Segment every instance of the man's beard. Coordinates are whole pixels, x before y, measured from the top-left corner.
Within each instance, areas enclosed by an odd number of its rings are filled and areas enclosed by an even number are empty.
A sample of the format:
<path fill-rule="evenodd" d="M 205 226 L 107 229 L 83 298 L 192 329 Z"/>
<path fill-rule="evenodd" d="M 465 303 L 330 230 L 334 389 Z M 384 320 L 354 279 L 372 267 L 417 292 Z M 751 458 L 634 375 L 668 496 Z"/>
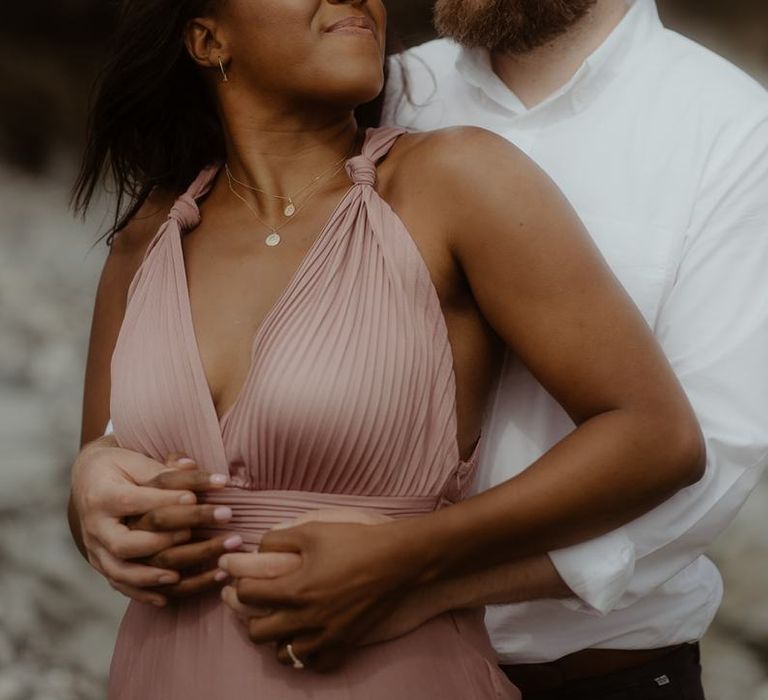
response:
<path fill-rule="evenodd" d="M 452 39 L 468 48 L 484 48 L 494 52 L 525 53 L 548 43 L 565 32 L 583 18 L 598 0 L 437 0 L 435 8 L 435 25 L 441 35 Z"/>

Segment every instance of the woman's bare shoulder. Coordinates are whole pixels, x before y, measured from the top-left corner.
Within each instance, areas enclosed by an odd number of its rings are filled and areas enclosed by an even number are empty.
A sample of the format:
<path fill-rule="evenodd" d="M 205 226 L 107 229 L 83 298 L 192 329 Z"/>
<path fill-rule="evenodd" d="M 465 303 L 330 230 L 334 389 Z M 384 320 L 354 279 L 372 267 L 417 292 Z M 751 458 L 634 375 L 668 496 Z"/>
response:
<path fill-rule="evenodd" d="M 505 187 L 516 190 L 519 183 L 531 184 L 542 180 L 543 174 L 539 167 L 521 150 L 504 137 L 483 128 L 468 126 L 460 126 L 425 132 L 408 132 L 401 136 L 392 152 L 391 183 L 394 188 L 418 189 L 422 198 L 431 198 L 444 206 L 448 198 L 459 195 L 458 205 L 469 196 L 490 188 L 497 189 L 502 182 Z"/>
<path fill-rule="evenodd" d="M 542 169 L 521 150 L 504 137 L 482 128 L 462 126 L 427 132 L 409 132 L 402 135 L 393 151 L 393 161 L 390 165 L 390 192 L 397 192 L 403 202 L 418 198 L 420 205 L 430 211 L 435 223 L 479 244 L 472 232 L 484 217 L 477 213 L 495 214 L 498 219 L 534 220 L 540 218 L 543 210 L 563 203 L 560 191 Z"/>
<path fill-rule="evenodd" d="M 122 257 L 130 258 L 137 257 L 141 260 L 147 247 L 159 228 L 165 221 L 176 198 L 175 194 L 169 191 L 156 189 L 148 196 L 139 209 L 127 223 L 115 233 L 111 247 L 112 253 Z"/>
<path fill-rule="evenodd" d="M 400 137 L 393 152 L 401 162 L 414 168 L 431 169 L 437 167 L 455 166 L 450 169 L 455 175 L 465 171 L 473 172 L 501 159 L 523 165 L 527 162 L 531 162 L 523 152 L 507 139 L 487 129 L 471 126 L 459 126 L 424 132 L 407 132 Z"/>
<path fill-rule="evenodd" d="M 168 191 L 154 190 L 127 223 L 115 232 L 104 266 L 98 291 L 99 296 L 105 295 L 115 300 L 125 300 L 131 282 L 141 264 L 145 253 L 154 236 L 166 220 L 176 196 Z"/>

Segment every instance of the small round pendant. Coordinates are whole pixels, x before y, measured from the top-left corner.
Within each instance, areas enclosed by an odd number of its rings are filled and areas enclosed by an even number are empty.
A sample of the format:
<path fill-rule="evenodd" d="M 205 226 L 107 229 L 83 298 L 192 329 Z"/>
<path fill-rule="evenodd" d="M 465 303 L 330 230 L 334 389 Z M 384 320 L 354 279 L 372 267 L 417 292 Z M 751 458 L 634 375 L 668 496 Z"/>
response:
<path fill-rule="evenodd" d="M 292 201 L 285 207 L 284 212 L 285 217 L 290 217 L 294 215 L 296 212 L 296 208 Z"/>
<path fill-rule="evenodd" d="M 267 236 L 265 240 L 266 245 L 273 247 L 277 246 L 281 242 L 281 238 L 277 232 L 273 232 Z"/>

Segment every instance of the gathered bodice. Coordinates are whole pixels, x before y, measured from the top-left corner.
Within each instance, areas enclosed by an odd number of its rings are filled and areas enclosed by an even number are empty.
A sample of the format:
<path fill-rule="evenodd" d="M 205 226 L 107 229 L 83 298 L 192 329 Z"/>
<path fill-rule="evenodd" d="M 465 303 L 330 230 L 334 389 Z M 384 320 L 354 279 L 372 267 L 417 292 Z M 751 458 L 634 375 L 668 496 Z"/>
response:
<path fill-rule="evenodd" d="M 129 288 L 127 307 L 112 359 L 111 415 L 117 443 L 161 461 L 172 451 L 187 453 L 205 469 L 230 476 L 229 488 L 204 495 L 204 500 L 243 506 L 239 527 L 253 527 L 254 537 L 289 513 L 325 506 L 379 507 L 395 516 L 425 512 L 463 497 L 473 473 L 479 444 L 468 461 L 461 461 L 457 439 L 456 392 L 453 359 L 443 312 L 427 266 L 405 225 L 376 191 L 377 164 L 404 130 L 380 127 L 368 130 L 361 154 L 345 163 L 351 184 L 253 337 L 249 371 L 236 401 L 219 420 L 211 396 L 195 336 L 181 238 L 202 220 L 197 200 L 209 191 L 222 163 L 209 164 L 176 201 L 151 243 Z"/>

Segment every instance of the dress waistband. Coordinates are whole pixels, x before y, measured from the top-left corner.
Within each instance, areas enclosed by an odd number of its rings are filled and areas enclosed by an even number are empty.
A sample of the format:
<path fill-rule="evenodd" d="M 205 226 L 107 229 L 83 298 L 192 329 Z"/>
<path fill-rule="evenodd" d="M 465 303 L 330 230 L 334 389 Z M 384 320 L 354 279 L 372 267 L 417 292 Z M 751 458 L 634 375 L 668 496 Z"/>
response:
<path fill-rule="evenodd" d="M 227 487 L 198 493 L 198 504 L 226 505 L 232 509 L 233 516 L 228 523 L 193 530 L 196 535 L 207 537 L 217 536 L 227 532 L 235 532 L 243 537 L 243 550 L 255 549 L 264 533 L 280 523 L 290 521 L 305 513 L 322 509 L 350 509 L 371 511 L 394 518 L 416 517 L 438 509 L 440 498 L 432 496 L 374 496 L 322 493 L 293 490 L 278 490 L 264 491 Z"/>

